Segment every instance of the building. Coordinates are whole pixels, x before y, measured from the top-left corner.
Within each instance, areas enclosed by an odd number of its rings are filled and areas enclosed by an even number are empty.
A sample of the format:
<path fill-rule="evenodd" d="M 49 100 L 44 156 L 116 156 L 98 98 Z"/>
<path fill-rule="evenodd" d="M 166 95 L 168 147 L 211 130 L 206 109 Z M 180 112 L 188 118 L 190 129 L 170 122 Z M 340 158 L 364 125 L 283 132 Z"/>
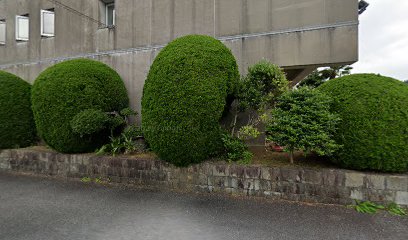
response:
<path fill-rule="evenodd" d="M 264 58 L 285 68 L 289 80 L 298 81 L 317 67 L 322 66 L 355 63 L 358 58 L 358 0 L 0 0 L 0 69 L 13 73 L 30 82 L 34 81 L 41 71 L 53 64 L 69 59 L 87 57 L 101 61 L 116 69 L 125 82 L 131 99 L 131 106 L 140 112 L 140 100 L 142 96 L 143 84 L 150 65 L 161 48 L 174 38 L 189 34 L 204 34 L 213 36 L 224 42 L 236 56 L 241 72 L 245 73 L 248 66 Z"/>

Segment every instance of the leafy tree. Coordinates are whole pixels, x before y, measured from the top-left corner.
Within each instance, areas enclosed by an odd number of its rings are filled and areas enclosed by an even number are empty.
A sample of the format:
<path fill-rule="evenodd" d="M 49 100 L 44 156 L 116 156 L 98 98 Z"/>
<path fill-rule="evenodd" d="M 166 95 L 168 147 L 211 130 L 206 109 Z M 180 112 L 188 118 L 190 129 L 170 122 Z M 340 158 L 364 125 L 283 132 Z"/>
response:
<path fill-rule="evenodd" d="M 320 72 L 325 79 L 330 80 L 335 78 L 344 76 L 352 74 L 351 73 L 352 67 L 348 65 L 341 65 L 343 66 L 339 66 L 326 68 L 320 71 Z"/>
<path fill-rule="evenodd" d="M 246 164 L 250 162 L 252 155 L 245 143 L 245 140 L 257 138 L 265 130 L 260 130 L 258 125 L 262 122 L 266 123 L 267 116 L 266 111 L 274 106 L 275 101 L 281 94 L 289 89 L 289 83 L 282 69 L 275 65 L 265 60 L 261 61 L 248 68 L 248 73 L 238 85 L 237 90 L 236 99 L 232 103 L 233 120 L 231 126 L 231 134 L 224 134 L 222 139 L 224 147 L 224 154 L 228 160 Z M 238 114 L 245 112 L 248 119 L 246 124 L 236 131 Z"/>
<path fill-rule="evenodd" d="M 308 86 L 313 88 L 317 88 L 325 82 L 332 79 L 348 75 L 352 74 L 351 73 L 352 67 L 348 65 L 341 65 L 343 66 L 332 67 L 328 67 L 320 70 L 316 70 L 314 71 L 305 78 L 299 85 L 301 87 Z"/>
<path fill-rule="evenodd" d="M 407 84 L 408 84 L 408 80 L 405 80 L 404 83 Z"/>
<path fill-rule="evenodd" d="M 261 60 L 261 61 L 252 66 L 249 67 L 247 76 L 243 80 L 242 85 L 240 89 L 239 95 L 240 103 L 240 108 L 246 110 L 246 109 L 261 110 L 267 108 L 273 104 L 277 97 L 278 97 L 283 93 L 288 90 L 289 83 L 284 73 L 280 67 L 271 63 L 266 60 Z"/>
<path fill-rule="evenodd" d="M 271 108 L 278 97 L 283 93 L 289 89 L 289 83 L 282 69 L 278 66 L 273 64 L 266 60 L 262 60 L 249 68 L 248 69 L 248 73 L 241 82 L 238 88 L 237 100 L 235 103 L 235 115 L 232 130 L 232 135 L 234 135 L 236 123 L 239 112 L 247 112 L 249 116 L 247 125 L 242 127 L 238 132 L 238 134 L 241 139 L 250 138 L 256 138 L 261 133 L 255 128 L 265 117 L 266 110 Z"/>
<path fill-rule="evenodd" d="M 340 119 L 338 115 L 330 113 L 331 98 L 316 90 L 306 87 L 284 93 L 278 100 L 276 108 L 272 110 L 272 118 L 267 125 L 267 139 L 276 143 L 281 146 L 284 146 L 285 150 L 290 153 L 290 162 L 294 164 L 293 156 L 295 150 L 302 150 L 307 153 L 313 151 L 320 155 L 330 155 L 340 147 L 332 138 L 336 129 L 336 126 Z"/>
<path fill-rule="evenodd" d="M 300 88 L 301 87 L 307 86 L 312 88 L 316 88 L 323 84 L 327 79 L 325 79 L 321 73 L 317 70 L 315 70 L 310 74 L 301 82 L 299 84 Z"/>

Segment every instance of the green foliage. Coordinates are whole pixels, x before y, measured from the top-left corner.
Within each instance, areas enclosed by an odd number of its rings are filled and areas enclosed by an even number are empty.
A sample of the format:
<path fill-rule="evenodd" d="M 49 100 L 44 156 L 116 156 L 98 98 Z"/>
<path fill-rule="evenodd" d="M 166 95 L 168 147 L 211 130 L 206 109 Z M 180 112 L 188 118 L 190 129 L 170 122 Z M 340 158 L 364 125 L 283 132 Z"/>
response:
<path fill-rule="evenodd" d="M 246 110 L 246 109 L 261 110 L 273 105 L 274 101 L 283 93 L 288 90 L 289 83 L 282 69 L 275 65 L 265 60 L 263 60 L 258 63 L 248 68 L 248 74 L 243 80 L 240 87 L 239 96 L 240 108 Z"/>
<path fill-rule="evenodd" d="M 104 183 L 103 182 L 103 180 L 99 177 L 98 177 L 94 179 L 94 182 L 98 184 Z"/>
<path fill-rule="evenodd" d="M 111 135 L 113 135 L 112 131 L 117 128 L 121 127 L 127 124 L 126 118 L 120 115 L 115 115 L 117 114 L 113 115 L 109 118 L 109 122 L 108 124 L 110 127 L 111 131 Z"/>
<path fill-rule="evenodd" d="M 315 90 L 305 87 L 285 93 L 279 98 L 276 107 L 272 112 L 272 118 L 267 127 L 268 134 L 267 139 L 280 145 L 285 147 L 285 150 L 291 153 L 291 162 L 293 162 L 293 151 L 300 150 L 307 152 L 313 151 L 320 155 L 330 155 L 340 147 L 333 141 L 333 136 L 339 119 L 338 115 L 330 113 L 330 108 L 331 98 Z"/>
<path fill-rule="evenodd" d="M 123 131 L 124 136 L 128 138 L 130 138 L 134 140 L 139 139 L 137 138 L 143 137 L 143 133 L 141 127 L 136 125 L 129 125 L 131 126 L 127 126 Z"/>
<path fill-rule="evenodd" d="M 238 164 L 248 165 L 252 163 L 253 154 L 249 151 L 244 151 L 242 155 L 241 160 L 237 161 Z"/>
<path fill-rule="evenodd" d="M 340 66 L 334 67 L 329 67 L 314 71 L 303 80 L 299 85 L 301 87 L 307 86 L 313 88 L 319 87 L 321 85 L 327 81 L 335 78 L 344 76 L 352 74 L 351 73 L 352 67 L 348 65 L 344 65 Z"/>
<path fill-rule="evenodd" d="M 88 109 L 81 112 L 74 117 L 71 121 L 71 126 L 74 132 L 81 135 L 81 136 L 94 134 L 107 129 L 111 130 L 111 135 L 114 135 L 115 130 L 118 128 L 128 124 L 128 117 L 137 115 L 137 112 L 136 112 L 130 108 L 125 108 L 118 113 L 116 112 L 106 113 L 100 110 L 92 109 Z M 127 126 L 125 129 L 126 132 L 131 131 L 133 126 Z M 139 126 L 138 132 L 139 136 L 141 131 Z"/>
<path fill-rule="evenodd" d="M 104 145 L 99 149 L 96 150 L 96 154 L 98 155 L 111 154 L 112 156 L 116 156 L 116 155 L 121 153 L 124 146 L 122 139 L 122 136 L 118 137 L 110 137 L 110 143 Z"/>
<path fill-rule="evenodd" d="M 100 148 L 95 151 L 99 155 L 106 154 L 110 154 L 114 156 L 118 154 L 123 154 L 140 153 L 145 151 L 146 147 L 144 142 L 139 141 L 143 136 L 143 134 L 140 126 L 134 125 L 129 125 L 127 119 L 128 116 L 137 115 L 137 112 L 129 108 L 125 108 L 118 113 L 114 112 L 108 120 L 111 130 L 110 142 L 104 145 Z M 123 131 L 118 135 L 118 131 L 114 131 L 116 127 L 122 127 L 119 129 Z"/>
<path fill-rule="evenodd" d="M 354 208 L 357 212 L 370 214 L 374 214 L 378 212 L 378 210 L 383 210 L 387 211 L 391 214 L 397 216 L 405 216 L 407 215 L 406 211 L 395 203 L 391 203 L 386 207 L 382 205 L 378 204 L 368 201 L 360 202 L 362 201 L 354 200 L 356 201 L 356 205 L 352 205 L 348 207 Z"/>
<path fill-rule="evenodd" d="M 92 181 L 93 180 L 89 177 L 83 177 L 81 180 L 81 182 L 88 183 Z"/>
<path fill-rule="evenodd" d="M 336 100 L 333 103 L 332 110 L 339 114 L 342 120 L 335 136 L 336 142 L 344 146 L 331 160 L 342 167 L 360 170 L 372 170 L 388 172 L 403 172 L 408 171 L 408 86 L 397 80 L 390 78 L 372 74 L 356 74 L 332 80 L 322 85 L 319 90 L 331 96 Z"/>
<path fill-rule="evenodd" d="M 75 116 L 71 121 L 71 126 L 73 131 L 81 136 L 94 134 L 105 129 L 107 124 L 110 120 L 108 115 L 102 111 L 100 110 L 92 109 L 88 109 L 83 111 L 82 111 Z"/>
<path fill-rule="evenodd" d="M 26 147 L 32 144 L 35 140 L 36 132 L 31 106 L 30 94 L 31 88 L 30 84 L 18 77 L 12 74 L 6 72 L 0 71 L 0 149 Z"/>
<path fill-rule="evenodd" d="M 74 132 L 71 126 L 71 122 L 76 115 L 87 109 L 93 109 L 108 113 L 111 112 L 116 112 L 127 107 L 129 102 L 126 89 L 123 82 L 120 77 L 113 69 L 102 63 L 86 59 L 81 59 L 63 62 L 55 65 L 42 72 L 33 85 L 32 94 L 32 98 L 34 117 L 40 137 L 51 147 L 58 151 L 66 153 L 73 153 L 90 152 L 106 143 L 109 139 L 110 131 L 100 131 L 96 134 L 86 135 L 82 135 Z"/>
<path fill-rule="evenodd" d="M 249 164 L 251 161 L 253 156 L 251 152 L 248 151 L 248 148 L 245 143 L 241 140 L 228 134 L 223 134 L 222 139 L 224 147 L 224 154 L 229 162 L 235 162 L 243 164 Z"/>
<path fill-rule="evenodd" d="M 125 117 L 136 116 L 137 114 L 137 112 L 130 108 L 125 108 L 120 111 L 120 115 Z"/>
<path fill-rule="evenodd" d="M 338 66 L 325 68 L 319 71 L 321 73 L 322 77 L 328 80 L 334 79 L 340 77 L 341 77 L 352 74 L 351 73 L 352 67 L 348 65 L 340 65 L 342 66 Z"/>
<path fill-rule="evenodd" d="M 261 134 L 261 133 L 258 129 L 253 126 L 249 125 L 247 125 L 242 127 L 241 127 L 239 131 L 238 132 L 238 138 L 243 140 L 254 139 L 260 136 Z"/>
<path fill-rule="evenodd" d="M 233 111 L 234 116 L 233 121 L 231 124 L 231 134 L 236 136 L 241 139 L 247 140 L 252 138 L 256 138 L 261 135 L 260 125 L 267 122 L 268 117 L 267 110 L 274 107 L 276 99 L 283 93 L 289 89 L 289 83 L 282 69 L 275 65 L 265 60 L 263 60 L 248 68 L 248 73 L 246 77 L 244 77 L 238 86 L 238 92 L 236 101 L 233 105 Z M 248 117 L 247 123 L 239 129 L 236 134 L 235 128 L 237 124 L 238 114 L 243 111 Z"/>
<path fill-rule="evenodd" d="M 383 210 L 386 208 L 382 205 L 376 204 L 369 201 L 361 202 L 356 200 L 356 205 L 350 206 L 350 207 L 354 208 L 357 212 L 364 213 L 373 214 L 377 213 L 378 210 Z"/>
<path fill-rule="evenodd" d="M 196 163 L 206 159 L 220 150 L 222 146 L 219 121 L 223 113 L 228 95 L 233 95 L 236 90 L 235 86 L 239 79 L 239 74 L 236 61 L 230 50 L 219 41 L 208 36 L 191 35 L 177 39 L 170 43 L 161 51 L 154 61 L 150 69 L 144 88 L 142 104 L 142 123 L 144 134 L 152 150 L 157 153 L 160 158 L 179 166 L 185 166 L 191 163 Z"/>
<path fill-rule="evenodd" d="M 124 133 L 117 137 L 110 137 L 110 143 L 104 145 L 100 148 L 96 150 L 96 155 L 110 154 L 113 156 L 115 156 L 119 154 L 127 154 L 144 152 L 145 148 L 145 147 L 144 143 L 141 143 L 134 140 L 137 140 L 129 136 Z"/>
<path fill-rule="evenodd" d="M 388 208 L 386 208 L 389 213 L 396 216 L 406 216 L 408 215 L 406 211 L 407 210 L 405 210 L 395 203 L 391 203 L 386 207 Z"/>
<path fill-rule="evenodd" d="M 310 74 L 301 82 L 300 81 L 299 87 L 306 87 L 316 88 L 318 87 L 327 81 L 327 79 L 323 77 L 323 76 L 317 69 Z"/>

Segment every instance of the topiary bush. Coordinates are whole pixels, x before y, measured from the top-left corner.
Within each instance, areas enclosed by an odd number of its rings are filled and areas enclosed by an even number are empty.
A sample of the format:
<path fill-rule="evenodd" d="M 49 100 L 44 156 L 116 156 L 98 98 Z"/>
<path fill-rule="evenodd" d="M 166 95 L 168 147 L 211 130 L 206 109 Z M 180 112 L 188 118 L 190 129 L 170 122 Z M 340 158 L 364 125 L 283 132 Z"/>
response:
<path fill-rule="evenodd" d="M 106 113 L 113 112 L 118 112 L 122 109 L 128 107 L 129 101 L 126 89 L 122 80 L 118 74 L 112 69 L 103 63 L 87 59 L 80 59 L 63 62 L 55 65 L 42 72 L 33 85 L 32 94 L 33 112 L 40 137 L 50 146 L 58 151 L 66 153 L 72 153 L 91 152 L 104 144 L 109 140 L 110 130 L 106 129 L 96 133 L 83 135 L 73 131 L 72 125 L 79 127 L 81 112 L 86 123 L 86 114 L 82 111 L 91 109 L 101 111 Z M 105 120 L 102 116 L 101 121 Z"/>
<path fill-rule="evenodd" d="M 30 94 L 31 89 L 31 85 L 15 75 L 0 70 L 0 149 L 26 147 L 30 145 L 34 142 L 36 134 L 35 126 L 31 106 Z"/>
<path fill-rule="evenodd" d="M 222 115 L 228 95 L 233 95 L 239 78 L 239 74 L 236 61 L 230 50 L 219 41 L 209 36 L 191 35 L 174 40 L 162 50 L 153 63 L 145 83 L 142 102 L 142 125 L 145 137 L 153 151 L 157 153 L 160 158 L 179 166 L 184 166 L 202 161 L 218 151 L 222 151 L 222 145 L 219 121 Z"/>
<path fill-rule="evenodd" d="M 371 74 L 356 74 L 328 81 L 317 89 L 332 96 L 335 100 L 332 110 L 340 114 L 342 121 L 335 137 L 336 141 L 343 146 L 333 159 L 335 163 L 347 168 L 362 170 L 374 170 L 388 172 L 403 172 L 408 170 L 408 86 L 397 80 L 387 77 Z"/>

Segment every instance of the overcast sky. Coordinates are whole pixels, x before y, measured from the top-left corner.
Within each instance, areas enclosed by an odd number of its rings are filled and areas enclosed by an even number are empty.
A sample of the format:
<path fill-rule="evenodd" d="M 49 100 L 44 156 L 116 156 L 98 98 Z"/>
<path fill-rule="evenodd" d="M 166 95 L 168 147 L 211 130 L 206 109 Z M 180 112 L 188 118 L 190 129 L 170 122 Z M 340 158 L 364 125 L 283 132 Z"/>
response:
<path fill-rule="evenodd" d="M 360 53 L 359 62 L 353 65 L 354 68 L 353 73 L 378 73 L 382 75 L 396 78 L 400 80 L 408 80 L 408 0 L 365 0 L 371 4 L 364 13 L 360 17 Z"/>

